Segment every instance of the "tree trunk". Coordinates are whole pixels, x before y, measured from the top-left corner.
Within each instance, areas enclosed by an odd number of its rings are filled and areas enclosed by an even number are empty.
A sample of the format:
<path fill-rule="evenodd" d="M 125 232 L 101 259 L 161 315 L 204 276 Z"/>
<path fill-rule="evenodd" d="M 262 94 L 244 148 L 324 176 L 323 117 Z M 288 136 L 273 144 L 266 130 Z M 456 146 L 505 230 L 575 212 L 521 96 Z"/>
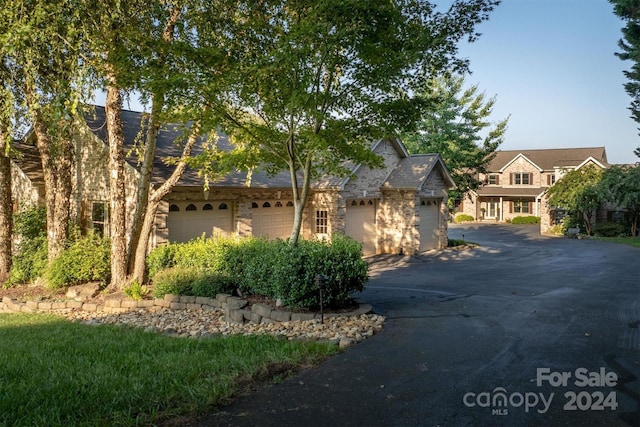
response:
<path fill-rule="evenodd" d="M 158 90 L 153 94 L 151 112 L 148 121 L 144 149 L 143 161 L 140 172 L 140 178 L 138 182 L 136 203 L 128 248 L 128 272 L 133 274 L 137 279 L 138 275 L 134 273 L 138 255 L 137 250 L 139 242 L 143 233 L 144 224 L 147 220 L 148 211 L 147 207 L 150 193 L 152 175 L 157 143 L 157 137 L 160 126 L 159 116 L 164 106 L 164 91 Z M 162 38 L 165 43 L 170 43 L 174 40 L 175 26 L 180 15 L 180 7 L 173 5 L 163 31 Z M 165 53 L 160 50 L 157 64 L 162 66 L 165 62 Z M 154 219 L 157 209 L 157 205 L 153 213 Z"/>
<path fill-rule="evenodd" d="M 12 225 L 13 221 L 12 216 L 13 201 L 12 198 L 11 163 L 4 146 L 1 146 L 0 157 L 0 284 L 8 278 L 12 263 L 12 237 L 13 229 Z M 6 141 L 6 132 L 0 129 L 0 141 Z"/>
<path fill-rule="evenodd" d="M 180 159 L 170 177 L 158 188 L 151 194 L 146 209 L 138 243 L 135 254 L 132 257 L 134 261 L 133 275 L 132 278 L 140 283 L 146 283 L 146 257 L 150 235 L 155 221 L 155 217 L 161 200 L 167 195 L 179 180 L 186 167 L 186 162 L 191 153 L 192 149 L 195 144 L 200 133 L 201 125 L 201 121 L 196 121 L 192 126 L 187 142 L 184 147 Z"/>
<path fill-rule="evenodd" d="M 109 216 L 111 248 L 111 281 L 109 287 L 114 290 L 119 290 L 125 285 L 127 278 L 126 214 L 125 167 L 123 123 L 121 114 L 122 110 L 122 98 L 120 90 L 117 86 L 113 72 L 109 72 L 107 77 L 108 83 L 105 105 L 109 153 L 109 169 L 110 209 Z"/>
<path fill-rule="evenodd" d="M 65 141 L 61 138 L 54 142 L 47 132 L 46 126 L 37 112 L 34 119 L 34 132 L 36 136 L 36 145 L 40 154 L 45 186 L 45 194 L 47 229 L 48 261 L 52 262 L 65 248 L 67 238 L 70 214 L 71 175 L 72 157 L 71 139 Z M 52 148 L 55 149 L 56 155 L 52 154 Z"/>
<path fill-rule="evenodd" d="M 294 197 L 294 220 L 289 242 L 290 246 L 295 246 L 297 244 L 301 230 L 304 210 L 309 193 L 311 169 L 311 155 L 309 154 L 306 159 L 303 172 L 303 180 L 302 189 L 298 188 L 297 171 L 295 167 L 294 156 L 290 154 L 289 163 L 290 172 L 292 185 L 292 189 Z M 289 153 L 294 153 L 294 149 L 290 143 Z"/>

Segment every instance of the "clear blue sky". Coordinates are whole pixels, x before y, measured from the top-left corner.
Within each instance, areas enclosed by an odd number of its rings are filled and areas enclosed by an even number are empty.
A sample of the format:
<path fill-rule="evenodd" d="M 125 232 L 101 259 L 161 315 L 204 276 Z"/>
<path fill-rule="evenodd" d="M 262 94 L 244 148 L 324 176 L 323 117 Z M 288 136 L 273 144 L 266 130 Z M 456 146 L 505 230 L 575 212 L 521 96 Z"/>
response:
<path fill-rule="evenodd" d="M 466 78 L 469 84 L 476 84 L 488 96 L 496 96 L 497 100 L 492 118 L 497 121 L 511 115 L 504 142 L 500 148 L 504 150 L 605 146 L 609 163 L 634 163 L 640 160 L 632 152 L 639 145 L 638 126 L 630 117 L 628 107 L 631 99 L 624 90 L 623 85 L 626 80 L 622 72 L 632 64 L 616 57 L 623 22 L 613 12 L 613 6 L 606 0 L 503 0 L 491 15 L 490 19 L 478 28 L 482 35 L 476 43 L 461 46 L 460 54 L 469 59 L 472 75 Z"/>

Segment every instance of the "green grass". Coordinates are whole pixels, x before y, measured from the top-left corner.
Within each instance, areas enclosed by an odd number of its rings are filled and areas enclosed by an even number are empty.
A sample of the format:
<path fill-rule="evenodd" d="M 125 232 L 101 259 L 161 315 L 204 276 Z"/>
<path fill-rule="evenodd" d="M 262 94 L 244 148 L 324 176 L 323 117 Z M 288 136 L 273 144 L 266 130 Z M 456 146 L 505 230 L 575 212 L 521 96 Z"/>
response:
<path fill-rule="evenodd" d="M 629 245 L 637 247 L 640 247 L 640 238 L 636 237 L 594 237 L 593 239 L 610 242 Z"/>
<path fill-rule="evenodd" d="M 479 244 L 472 242 L 460 239 L 449 239 L 448 242 L 448 247 L 465 246 L 463 245 L 472 246 L 479 246 Z"/>
<path fill-rule="evenodd" d="M 110 325 L 90 326 L 43 314 L 0 314 L 0 426 L 114 426 L 147 425 L 175 416 L 200 414 L 241 391 L 254 380 L 268 378 L 273 367 L 278 367 L 278 374 L 302 364 L 317 363 L 338 351 L 335 345 L 279 339 L 269 336 L 233 336 L 210 339 L 179 338 L 144 332 L 138 329 Z"/>

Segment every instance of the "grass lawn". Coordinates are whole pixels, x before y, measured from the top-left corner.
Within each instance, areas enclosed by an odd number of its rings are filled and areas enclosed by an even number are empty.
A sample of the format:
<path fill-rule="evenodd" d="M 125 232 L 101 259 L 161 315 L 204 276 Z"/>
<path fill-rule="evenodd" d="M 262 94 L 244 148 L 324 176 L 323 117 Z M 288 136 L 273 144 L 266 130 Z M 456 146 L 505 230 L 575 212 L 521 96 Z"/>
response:
<path fill-rule="evenodd" d="M 640 247 L 640 238 L 638 237 L 596 237 L 598 238 L 593 238 L 598 240 L 616 243 L 625 244 L 637 247 Z"/>
<path fill-rule="evenodd" d="M 179 415 L 201 414 L 247 388 L 253 382 L 272 378 L 273 371 L 282 377 L 299 366 L 317 363 L 338 351 L 337 346 L 323 343 L 279 339 L 269 336 L 233 336 L 210 339 L 176 338 L 126 327 L 109 325 L 89 326 L 49 315 L 25 314 L 0 314 L 0 426 L 113 426 L 148 425 Z"/>

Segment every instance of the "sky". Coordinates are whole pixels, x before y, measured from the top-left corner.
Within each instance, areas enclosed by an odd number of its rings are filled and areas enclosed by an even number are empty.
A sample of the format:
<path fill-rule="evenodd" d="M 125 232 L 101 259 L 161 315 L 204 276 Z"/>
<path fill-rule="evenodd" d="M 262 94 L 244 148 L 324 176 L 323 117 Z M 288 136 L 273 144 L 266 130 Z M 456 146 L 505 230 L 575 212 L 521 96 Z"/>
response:
<path fill-rule="evenodd" d="M 609 163 L 634 163 L 640 160 L 632 152 L 640 145 L 639 125 L 630 118 L 630 98 L 622 85 L 627 81 L 622 71 L 631 67 L 631 62 L 620 60 L 615 54 L 624 24 L 613 12 L 613 5 L 606 0 L 504 0 L 492 13 L 489 19 L 478 27 L 481 37 L 474 43 L 460 46 L 460 55 L 469 59 L 472 74 L 466 78 L 467 84 L 474 84 L 489 97 L 497 97 L 491 119 L 496 122 L 511 115 L 501 150 L 586 147 L 605 147 Z"/>

